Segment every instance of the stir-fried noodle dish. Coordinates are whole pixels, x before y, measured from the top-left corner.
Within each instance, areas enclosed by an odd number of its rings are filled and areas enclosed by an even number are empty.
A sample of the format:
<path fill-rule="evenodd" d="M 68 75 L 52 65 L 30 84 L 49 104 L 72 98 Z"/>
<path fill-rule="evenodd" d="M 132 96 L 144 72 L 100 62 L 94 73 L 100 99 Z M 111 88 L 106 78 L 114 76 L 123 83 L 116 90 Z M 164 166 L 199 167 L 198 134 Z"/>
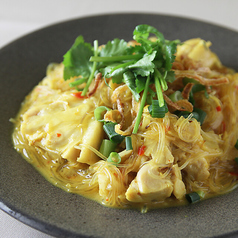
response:
<path fill-rule="evenodd" d="M 163 35 L 153 27 L 148 25 L 140 25 L 135 28 L 132 41 L 127 42 L 118 38 L 99 46 L 97 39 L 92 44 L 85 42 L 83 36 L 79 36 L 64 56 L 62 63 L 53 63 L 48 66 L 45 78 L 26 97 L 16 118 L 12 120 L 14 124 L 13 140 L 16 150 L 46 178 L 52 183 L 66 191 L 79 194 L 109 207 L 126 208 L 137 208 L 144 212 L 152 208 L 182 205 L 226 193 L 236 189 L 238 182 L 238 74 L 231 69 L 223 66 L 218 56 L 209 49 L 211 43 L 199 38 L 190 39 L 184 42 L 166 40 Z"/>

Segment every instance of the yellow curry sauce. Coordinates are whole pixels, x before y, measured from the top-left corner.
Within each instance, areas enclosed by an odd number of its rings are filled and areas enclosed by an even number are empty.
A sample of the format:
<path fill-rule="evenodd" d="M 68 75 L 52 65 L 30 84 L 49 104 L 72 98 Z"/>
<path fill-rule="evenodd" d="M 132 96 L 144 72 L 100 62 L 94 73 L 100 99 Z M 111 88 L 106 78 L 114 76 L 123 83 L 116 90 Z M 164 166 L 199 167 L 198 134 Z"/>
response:
<path fill-rule="evenodd" d="M 127 85 L 112 83 L 111 79 L 101 80 L 98 84 L 92 95 L 83 97 L 79 92 L 69 86 L 69 82 L 63 79 L 63 64 L 52 64 L 48 67 L 46 77 L 33 90 L 26 98 L 15 121 L 15 130 L 13 134 L 14 145 L 18 152 L 42 174 L 50 182 L 68 192 L 76 193 L 96 201 L 106 206 L 121 208 L 138 208 L 146 210 L 152 208 L 181 205 L 187 203 L 185 195 L 194 191 L 199 193 L 203 199 L 232 191 L 237 187 L 237 166 L 234 159 L 238 156 L 238 151 L 234 146 L 238 138 L 238 102 L 237 98 L 238 82 L 238 75 L 231 70 L 224 67 L 215 54 L 207 47 L 211 44 L 200 39 L 192 39 L 187 41 L 177 49 L 176 59 L 173 64 L 176 80 L 169 85 L 169 89 L 163 93 L 169 109 L 164 118 L 153 118 L 148 111 L 148 104 L 144 108 L 140 125 L 137 134 L 132 133 L 140 102 L 135 100 Z M 126 136 L 131 134 L 133 150 L 126 150 L 124 141 L 119 144 L 116 149 L 121 158 L 121 163 L 117 165 L 109 162 L 101 157 L 99 150 L 102 140 L 106 138 L 102 122 L 96 120 L 94 116 L 94 110 L 100 106 L 105 106 L 112 109 L 104 114 L 105 120 L 119 123 L 114 127 L 117 133 Z M 202 125 L 191 115 L 187 117 L 175 115 L 176 109 L 189 105 L 188 98 L 189 84 L 182 92 L 183 98 L 174 103 L 169 96 L 179 89 L 184 78 L 193 78 L 206 87 L 209 97 L 201 91 L 194 93 L 195 106 L 206 112 L 206 118 Z M 91 87 L 95 87 L 96 81 Z"/>

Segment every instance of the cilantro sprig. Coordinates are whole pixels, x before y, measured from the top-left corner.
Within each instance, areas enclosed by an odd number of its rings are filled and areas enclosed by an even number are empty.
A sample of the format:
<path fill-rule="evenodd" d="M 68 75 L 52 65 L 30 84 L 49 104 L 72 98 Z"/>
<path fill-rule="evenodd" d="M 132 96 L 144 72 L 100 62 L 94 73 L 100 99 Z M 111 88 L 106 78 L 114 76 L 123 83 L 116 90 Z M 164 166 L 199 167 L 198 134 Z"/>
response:
<path fill-rule="evenodd" d="M 81 83 L 87 83 L 82 93 L 82 96 L 86 95 L 88 88 L 96 74 L 96 73 L 101 72 L 104 78 L 112 78 L 113 83 L 125 83 L 131 91 L 136 101 L 139 101 L 141 96 L 140 93 L 143 91 L 139 110 L 133 133 L 137 133 L 142 114 L 146 101 L 155 103 L 154 100 L 157 100 L 156 105 L 159 106 L 151 108 L 161 108 L 163 113 L 150 113 L 159 117 L 163 117 L 167 111 L 162 92 L 168 89 L 167 82 L 173 82 L 174 78 L 174 73 L 171 69 L 175 56 L 177 46 L 180 42 L 178 40 L 170 41 L 165 39 L 162 33 L 152 26 L 144 24 L 136 26 L 132 38 L 140 44 L 133 46 L 128 46 L 127 42 L 121 39 L 116 39 L 107 42 L 105 46 L 99 49 L 97 41 L 94 41 L 94 47 L 90 44 L 85 42 L 83 37 L 79 36 L 71 48 L 64 56 L 63 65 L 64 63 L 64 79 L 66 80 L 76 76 L 80 76 L 84 79 L 77 79 L 76 83 L 71 83 L 71 85 L 77 87 Z M 156 89 L 156 93 L 151 90 L 150 85 L 154 84 Z M 153 41 L 149 38 L 151 34 L 155 35 L 157 37 Z"/>

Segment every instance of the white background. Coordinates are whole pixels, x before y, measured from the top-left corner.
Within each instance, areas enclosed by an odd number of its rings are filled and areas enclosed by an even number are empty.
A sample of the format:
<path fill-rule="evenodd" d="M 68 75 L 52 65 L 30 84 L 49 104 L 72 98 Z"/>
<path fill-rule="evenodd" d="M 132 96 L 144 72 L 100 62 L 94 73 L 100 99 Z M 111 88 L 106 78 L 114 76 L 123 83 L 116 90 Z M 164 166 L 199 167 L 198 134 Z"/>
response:
<path fill-rule="evenodd" d="M 51 24 L 71 19 L 98 14 L 121 12 L 135 12 L 158 13 L 181 16 L 201 20 L 219 25 L 238 31 L 238 0 L 150 0 L 120 0 L 115 1 L 111 0 L 42 0 L 38 1 L 30 0 L 9 0 L 5 1 L 1 0 L 0 7 L 0 48 L 21 36 Z M 6 214 L 0 210 L 0 237 L 7 238 L 23 238 L 27 237 L 42 238 L 47 238 L 51 237 L 25 225 Z"/>

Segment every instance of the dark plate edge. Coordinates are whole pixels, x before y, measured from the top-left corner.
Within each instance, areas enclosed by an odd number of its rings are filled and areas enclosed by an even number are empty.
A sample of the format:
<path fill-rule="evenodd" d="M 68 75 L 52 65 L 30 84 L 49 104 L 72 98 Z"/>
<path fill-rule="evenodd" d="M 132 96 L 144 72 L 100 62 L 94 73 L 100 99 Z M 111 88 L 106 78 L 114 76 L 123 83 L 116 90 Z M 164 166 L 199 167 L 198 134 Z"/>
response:
<path fill-rule="evenodd" d="M 0 208 L 1 210 L 17 220 L 22 223 L 41 232 L 49 235 L 54 237 L 65 238 L 63 237 L 73 238 L 78 237 L 83 238 L 87 238 L 88 236 L 81 235 L 71 232 L 68 231 L 61 228 L 44 222 L 34 217 L 30 217 L 29 215 L 25 214 L 24 213 L 13 206 L 10 205 L 6 202 L 2 201 L 0 201 Z"/>
<path fill-rule="evenodd" d="M 238 31 L 232 28 L 219 24 L 213 22 L 187 16 L 178 15 L 172 14 L 167 14 L 151 12 L 145 12 L 141 11 L 135 12 L 122 12 L 118 11 L 118 12 L 107 13 L 95 14 L 91 14 L 80 17 L 76 17 L 67 19 L 65 20 L 53 22 L 44 26 L 38 28 L 33 31 L 30 32 L 22 35 L 13 40 L 6 44 L 1 47 L 0 50 L 2 50 L 15 42 L 20 40 L 28 36 L 44 29 L 52 27 L 65 23 L 78 20 L 85 20 L 88 18 L 95 18 L 104 16 L 119 15 L 149 15 L 154 16 L 152 15 L 158 16 L 162 16 L 166 17 L 177 18 L 191 21 L 204 23 L 207 24 L 218 27 L 237 33 Z"/>

